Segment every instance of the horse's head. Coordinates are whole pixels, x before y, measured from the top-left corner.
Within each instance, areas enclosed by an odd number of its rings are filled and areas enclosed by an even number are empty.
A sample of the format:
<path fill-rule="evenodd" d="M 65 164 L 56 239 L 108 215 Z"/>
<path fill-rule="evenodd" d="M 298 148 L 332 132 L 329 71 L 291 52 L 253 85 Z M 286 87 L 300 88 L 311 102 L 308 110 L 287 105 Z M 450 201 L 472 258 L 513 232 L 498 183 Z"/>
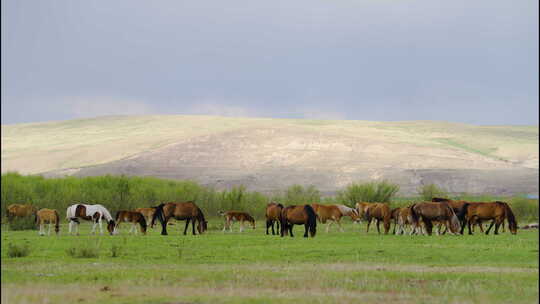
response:
<path fill-rule="evenodd" d="M 110 235 L 116 234 L 116 225 L 115 221 L 111 219 L 111 220 L 108 221 L 107 230 L 109 231 Z"/>
<path fill-rule="evenodd" d="M 198 222 L 197 229 L 199 233 L 200 234 L 206 231 L 207 229 L 207 225 L 208 221 L 204 220 L 199 220 Z"/>
<path fill-rule="evenodd" d="M 354 223 L 359 223 L 361 222 L 361 218 L 357 210 L 356 209 L 352 209 L 352 210 L 349 215 Z"/>

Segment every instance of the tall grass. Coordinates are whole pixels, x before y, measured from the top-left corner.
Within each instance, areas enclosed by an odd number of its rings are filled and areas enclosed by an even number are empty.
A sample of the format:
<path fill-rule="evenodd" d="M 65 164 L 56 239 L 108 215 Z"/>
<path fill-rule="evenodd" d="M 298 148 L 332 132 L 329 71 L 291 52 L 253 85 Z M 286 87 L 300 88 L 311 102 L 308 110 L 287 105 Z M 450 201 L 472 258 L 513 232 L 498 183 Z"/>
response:
<path fill-rule="evenodd" d="M 339 203 L 354 206 L 358 201 L 375 202 L 388 202 L 395 206 L 400 206 L 416 202 L 422 198 L 403 198 L 395 197 L 400 187 L 387 181 L 360 183 L 353 183 L 338 192 L 336 196 L 322 198 L 319 190 L 314 186 L 293 185 L 282 191 L 269 195 L 254 191 L 249 191 L 243 186 L 238 186 L 225 190 L 217 190 L 211 187 L 206 187 L 190 180 L 169 180 L 147 177 L 112 176 L 47 178 L 39 176 L 24 176 L 17 173 L 6 173 L 1 176 L 1 212 L 4 219 L 6 206 L 13 203 L 23 203 L 35 205 L 39 208 L 47 208 L 56 209 L 60 214 L 62 219 L 68 206 L 76 203 L 103 204 L 114 215 L 118 210 L 152 206 L 167 202 L 194 200 L 209 217 L 217 216 L 219 210 L 240 210 L 248 212 L 258 219 L 263 218 L 266 204 L 271 201 L 276 201 L 286 205 L 310 203 Z M 476 197 L 462 195 L 449 198 L 473 201 L 492 201 L 499 200 L 506 201 L 512 206 L 519 220 L 531 220 L 538 219 L 538 201 L 521 197 L 504 198 L 488 196 Z M 28 218 L 23 226 L 33 225 L 33 218 Z"/>

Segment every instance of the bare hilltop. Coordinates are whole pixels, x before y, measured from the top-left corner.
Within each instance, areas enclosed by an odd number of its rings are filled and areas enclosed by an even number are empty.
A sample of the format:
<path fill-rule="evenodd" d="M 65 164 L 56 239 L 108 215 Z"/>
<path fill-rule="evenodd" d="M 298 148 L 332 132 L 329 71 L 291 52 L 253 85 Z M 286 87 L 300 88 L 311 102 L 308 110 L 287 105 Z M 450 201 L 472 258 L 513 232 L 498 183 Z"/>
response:
<path fill-rule="evenodd" d="M 538 194 L 539 134 L 538 126 L 483 126 L 437 121 L 374 122 L 370 121 L 240 118 L 207 116 L 155 115 L 151 116 L 114 116 L 56 122 L 3 125 L 1 133 L 2 153 L 1 158 L 2 172 L 17 171 L 23 174 L 41 174 L 48 177 L 69 175 L 80 176 L 115 174 L 150 176 L 173 179 L 190 179 L 219 188 L 242 184 L 249 189 L 267 192 L 286 187 L 293 184 L 314 185 L 326 193 L 331 193 L 350 183 L 385 179 L 400 184 L 402 195 L 413 194 L 421 184 L 435 183 L 454 193 L 465 192 L 503 195 L 521 193 Z"/>

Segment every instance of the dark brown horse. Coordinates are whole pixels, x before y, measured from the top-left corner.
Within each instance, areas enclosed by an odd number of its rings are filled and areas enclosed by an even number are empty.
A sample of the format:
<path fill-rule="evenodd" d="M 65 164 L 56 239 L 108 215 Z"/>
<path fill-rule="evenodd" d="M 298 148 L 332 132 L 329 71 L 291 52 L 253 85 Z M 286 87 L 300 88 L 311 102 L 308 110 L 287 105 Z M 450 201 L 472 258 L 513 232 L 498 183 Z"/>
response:
<path fill-rule="evenodd" d="M 280 228 L 280 220 L 281 212 L 284 207 L 282 204 L 272 202 L 268 204 L 267 203 L 266 212 L 266 233 L 268 236 L 269 232 L 268 230 L 270 226 L 272 229 L 272 235 L 275 235 L 276 233 L 274 229 L 274 223 L 276 223 L 277 234 L 279 234 Z"/>
<path fill-rule="evenodd" d="M 498 229 L 505 219 L 508 221 L 509 228 L 512 234 L 517 234 L 517 222 L 511 209 L 507 203 L 499 201 L 494 202 L 475 202 L 467 203 L 464 208 L 468 225 L 469 234 L 472 234 L 471 228 L 471 224 L 487 220 L 493 220 L 486 232 L 487 235 L 495 223 L 495 229 L 494 234 L 498 234 Z M 461 231 L 463 234 L 464 227 L 463 225 Z"/>
<path fill-rule="evenodd" d="M 304 237 L 308 237 L 308 229 L 312 238 L 316 235 L 317 217 L 316 213 L 310 205 L 291 205 L 293 206 L 288 206 L 282 209 L 281 216 L 281 237 L 288 233 L 293 237 L 293 225 L 305 225 L 305 230 Z"/>
<path fill-rule="evenodd" d="M 207 222 L 202 211 L 193 201 L 181 202 L 179 203 L 171 202 L 157 206 L 152 221 L 152 226 L 157 218 L 159 220 L 162 226 L 162 230 L 161 235 L 167 235 L 167 223 L 171 217 L 177 220 L 186 220 L 186 223 L 184 231 L 184 235 L 186 235 L 189 223 L 192 222 L 192 234 L 195 235 L 195 222 L 198 221 L 197 229 L 200 235 L 207 230 Z"/>
<path fill-rule="evenodd" d="M 432 202 L 435 202 L 448 203 L 453 210 L 456 215 L 457 216 L 461 226 L 464 226 L 466 222 L 465 221 L 465 217 L 464 219 L 465 214 L 463 211 L 464 205 L 469 202 L 462 200 L 450 200 L 452 199 L 434 197 L 433 199 L 432 197 Z M 459 232 L 462 234 L 462 231 Z M 447 231 L 445 229 L 445 231 L 443 233 Z"/>
<path fill-rule="evenodd" d="M 433 222 L 438 221 L 443 222 L 447 228 L 453 233 L 459 233 L 459 222 L 458 218 L 453 210 L 450 205 L 445 203 L 429 202 L 423 202 L 414 204 L 411 208 L 411 214 L 415 228 L 419 228 L 421 220 L 424 224 L 428 235 L 432 235 Z"/>

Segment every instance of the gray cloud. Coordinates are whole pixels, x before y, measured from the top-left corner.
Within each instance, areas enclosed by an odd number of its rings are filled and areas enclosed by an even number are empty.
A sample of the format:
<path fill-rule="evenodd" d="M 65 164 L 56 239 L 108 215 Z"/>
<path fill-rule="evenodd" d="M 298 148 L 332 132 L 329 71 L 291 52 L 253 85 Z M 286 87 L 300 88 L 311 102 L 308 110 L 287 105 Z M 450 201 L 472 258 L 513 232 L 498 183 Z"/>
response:
<path fill-rule="evenodd" d="M 38 2 L 7 0 L 2 2 L 2 123 L 12 123 L 76 118 L 87 115 L 128 114 L 209 114 L 213 115 L 378 120 L 439 119 L 479 124 L 538 124 L 538 1 L 306 1 L 273 1 L 264 3 L 251 1 L 159 1 L 114 1 L 106 5 L 93 2 L 47 1 Z"/>

